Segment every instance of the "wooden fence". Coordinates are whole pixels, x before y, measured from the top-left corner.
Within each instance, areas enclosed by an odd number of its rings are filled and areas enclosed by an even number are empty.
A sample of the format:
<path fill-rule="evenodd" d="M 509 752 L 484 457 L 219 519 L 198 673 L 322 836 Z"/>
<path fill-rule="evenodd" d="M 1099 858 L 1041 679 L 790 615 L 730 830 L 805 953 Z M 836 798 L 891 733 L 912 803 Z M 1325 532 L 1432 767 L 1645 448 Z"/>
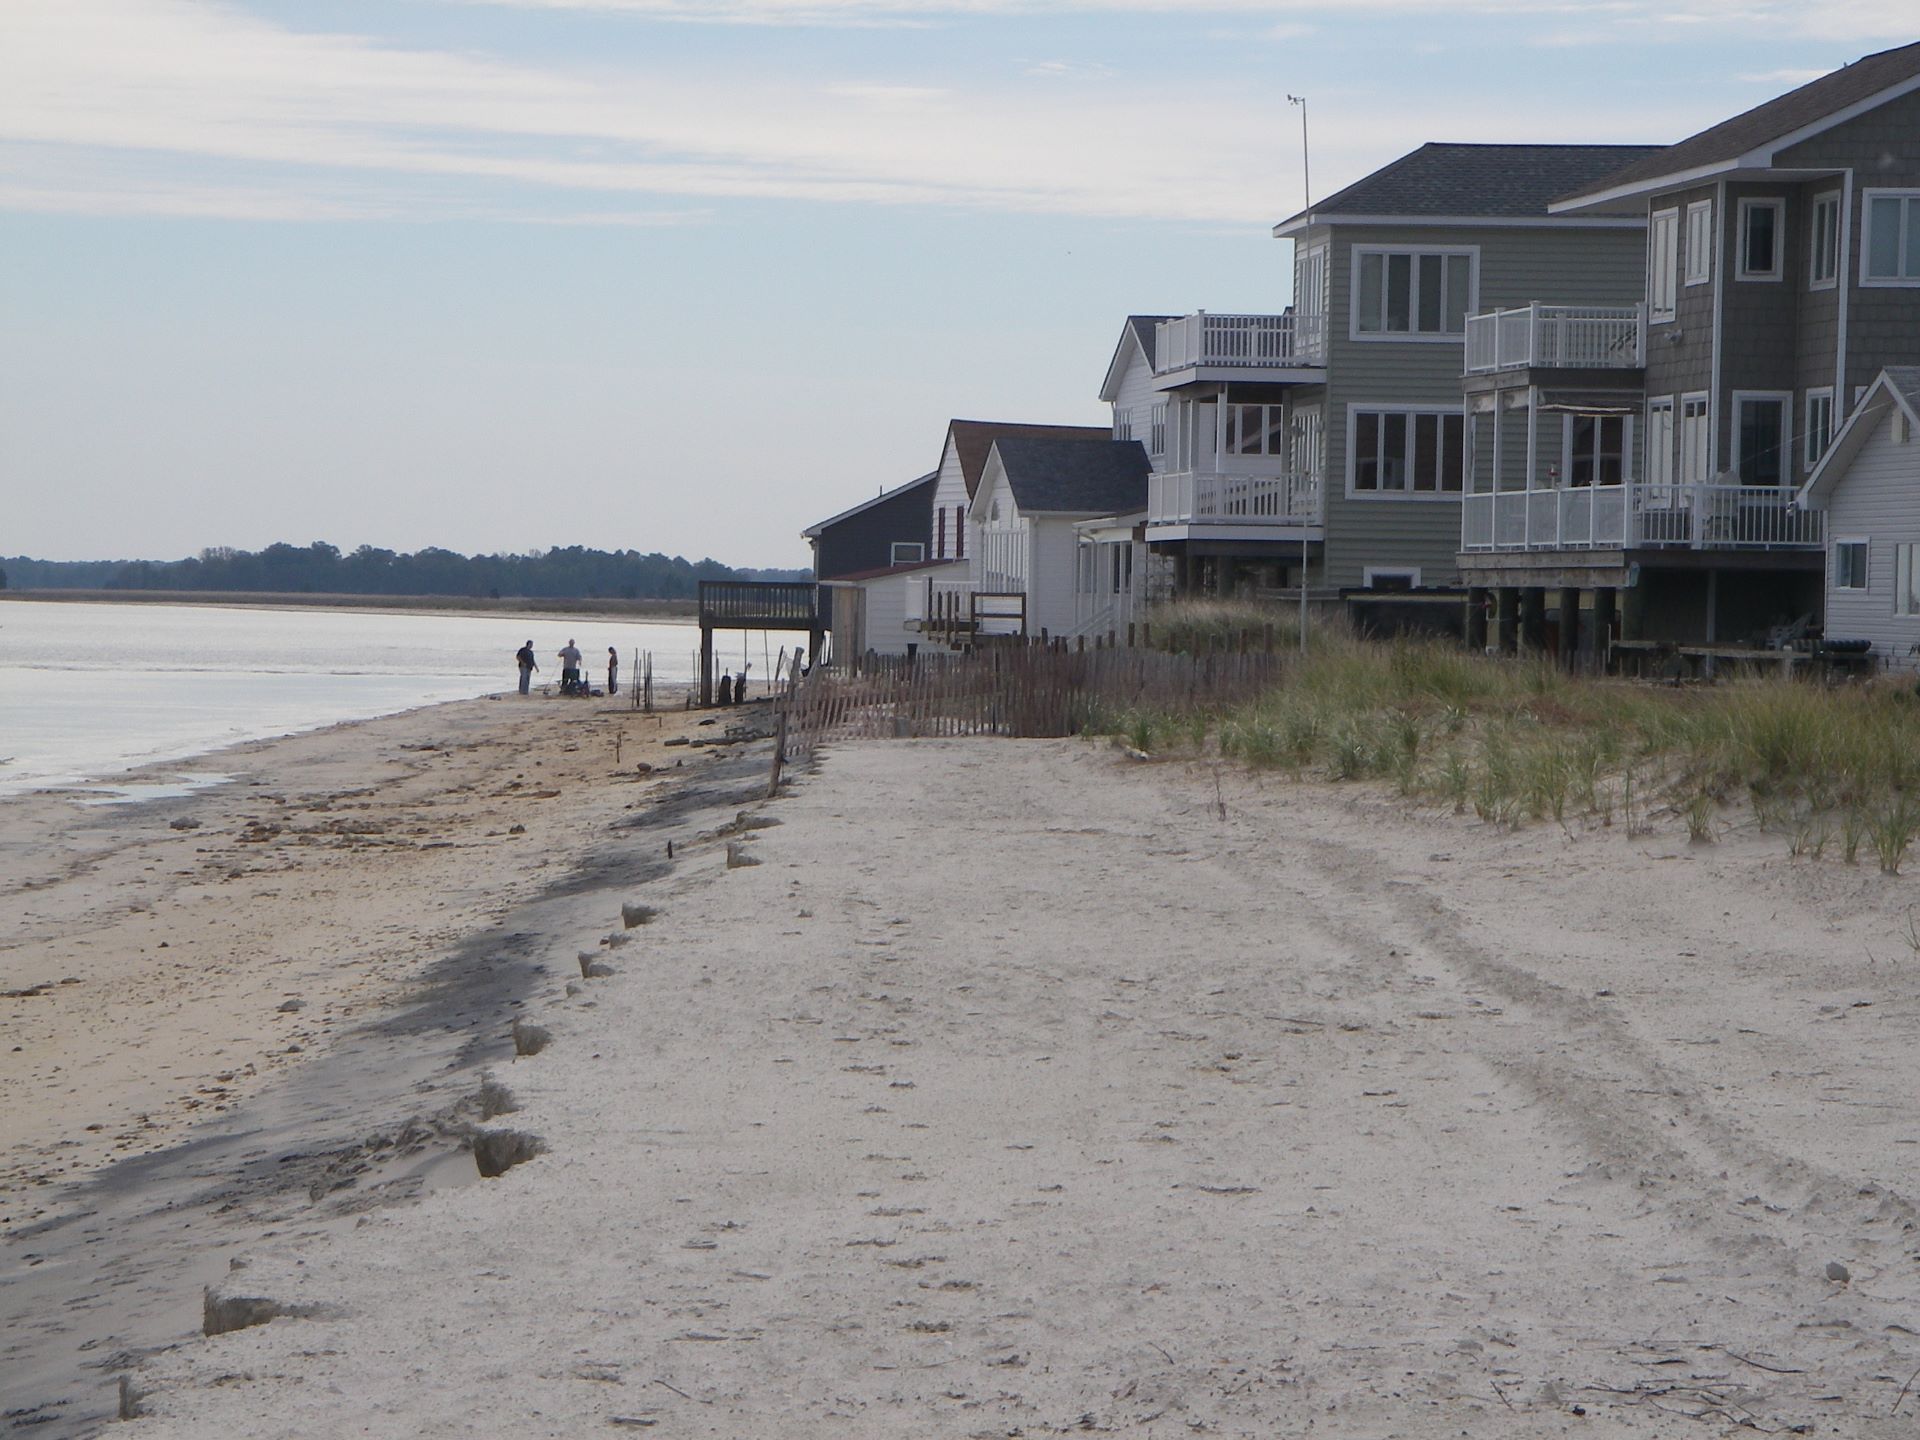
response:
<path fill-rule="evenodd" d="M 833 672 L 819 667 L 793 682 L 779 700 L 775 785 L 782 762 L 804 758 L 826 740 L 991 735 L 1021 738 L 1056 737 L 1079 733 L 1102 718 L 1138 705 L 1164 710 L 1231 704 L 1249 698 L 1279 681 L 1288 659 L 1268 648 L 1219 649 L 1197 654 L 1114 647 L 1075 649 L 1054 645 L 996 645 L 958 656 L 867 657 L 856 672 Z"/>

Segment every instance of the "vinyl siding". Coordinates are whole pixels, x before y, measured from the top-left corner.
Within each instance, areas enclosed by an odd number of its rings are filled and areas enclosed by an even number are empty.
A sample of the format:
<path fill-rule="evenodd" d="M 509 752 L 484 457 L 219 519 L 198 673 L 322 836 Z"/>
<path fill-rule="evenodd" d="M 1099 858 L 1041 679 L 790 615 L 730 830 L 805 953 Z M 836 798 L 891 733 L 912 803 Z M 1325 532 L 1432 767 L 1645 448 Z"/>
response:
<path fill-rule="evenodd" d="M 1842 278 L 1848 289 L 1847 348 L 1842 389 L 1836 391 L 1836 423 L 1849 407 L 1854 388 L 1869 384 L 1884 366 L 1920 363 L 1920 288 L 1861 287 L 1860 249 L 1864 230 L 1861 192 L 1865 189 L 1920 189 L 1920 148 L 1914 141 L 1920 130 L 1920 93 L 1903 97 L 1780 153 L 1777 163 L 1783 168 L 1852 170 L 1852 186 L 1847 196 L 1850 227 Z M 1838 179 L 1806 184 L 1807 195 L 1838 187 Z M 1833 383 L 1824 379 L 1805 383 Z"/>
<path fill-rule="evenodd" d="M 927 555 L 929 559 L 954 558 L 955 549 L 954 518 L 957 506 L 963 513 L 968 503 L 965 478 L 954 443 L 950 436 L 944 448 L 934 489 L 933 509 L 930 516 Z M 938 526 L 933 517 L 944 511 L 948 518 L 945 553 L 939 549 L 937 543 Z"/>
<path fill-rule="evenodd" d="M 1456 557 L 1460 542 L 1460 505 L 1457 497 L 1406 499 L 1348 495 L 1348 409 L 1373 405 L 1417 405 L 1426 410 L 1461 412 L 1464 342 L 1357 340 L 1351 335 L 1355 246 L 1477 247 L 1477 289 L 1470 299 L 1469 314 L 1541 301 L 1545 303 L 1633 304 L 1643 296 L 1645 233 L 1637 228 L 1376 227 L 1334 226 L 1330 268 L 1328 386 L 1299 391 L 1298 405 L 1317 403 L 1324 395 L 1326 410 L 1326 584 L 1345 588 L 1363 585 L 1365 568 L 1420 568 L 1423 585 L 1447 585 L 1457 581 Z M 1319 228 L 1302 243 L 1318 243 L 1329 231 Z"/>
<path fill-rule="evenodd" d="M 1882 421 L 1845 473 L 1835 482 L 1828 508 L 1828 535 L 1834 539 L 1869 538 L 1868 587 L 1863 591 L 1833 589 L 1831 543 L 1828 552 L 1825 633 L 1831 638 L 1872 640 L 1876 657 L 1889 667 L 1912 670 L 1920 663 L 1910 651 L 1920 642 L 1920 617 L 1894 614 L 1895 548 L 1902 543 L 1920 543 L 1920 443 L 1894 444 L 1890 417 Z"/>
<path fill-rule="evenodd" d="M 918 640 L 918 633 L 909 634 L 904 627 L 907 590 L 911 585 L 925 585 L 925 574 L 910 573 L 863 582 L 860 587 L 865 594 L 865 648 L 884 655 L 905 655 L 908 642 Z"/>
<path fill-rule="evenodd" d="M 1152 388 L 1152 373 L 1138 347 L 1129 336 L 1128 344 L 1133 356 L 1123 372 L 1112 408 L 1116 424 L 1123 414 L 1131 419 L 1131 437 L 1145 447 L 1150 445 L 1152 412 L 1155 406 L 1164 402 L 1166 397 Z M 1161 468 L 1156 456 L 1155 469 Z"/>
<path fill-rule="evenodd" d="M 893 542 L 926 543 L 930 537 L 932 485 L 921 485 L 897 494 L 842 521 L 823 528 L 816 542 L 816 579 L 824 580 L 891 565 Z M 934 558 L 929 543 L 925 558 Z"/>

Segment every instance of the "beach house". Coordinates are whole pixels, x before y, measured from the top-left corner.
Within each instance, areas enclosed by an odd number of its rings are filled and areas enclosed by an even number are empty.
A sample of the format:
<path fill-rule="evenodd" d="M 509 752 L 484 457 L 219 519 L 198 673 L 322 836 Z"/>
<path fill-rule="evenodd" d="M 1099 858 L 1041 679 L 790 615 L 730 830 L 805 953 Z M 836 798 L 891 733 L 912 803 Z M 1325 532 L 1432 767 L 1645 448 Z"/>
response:
<path fill-rule="evenodd" d="M 1293 306 L 1279 313 L 1128 316 L 1100 393 L 1113 409 L 1115 435 L 1143 442 L 1152 463 L 1144 528 L 1149 581 L 1177 594 L 1258 594 L 1305 583 L 1326 595 L 1372 590 L 1454 597 L 1466 444 L 1461 387 L 1468 317 L 1482 308 L 1518 305 L 1560 277 L 1582 277 L 1589 292 L 1629 302 L 1638 297 L 1645 219 L 1633 216 L 1552 216 L 1549 202 L 1652 151 L 1644 146 L 1435 144 L 1414 151 L 1275 226 L 1273 234 L 1293 242 Z"/>
<path fill-rule="evenodd" d="M 813 552 L 815 578 L 820 588 L 819 613 L 827 619 L 836 658 L 874 651 L 885 654 L 902 653 L 917 636 L 906 629 L 910 605 L 920 590 L 913 579 L 954 569 L 954 562 L 929 557 L 938 471 L 932 471 L 819 522 L 802 532 Z"/>
<path fill-rule="evenodd" d="M 1884 369 L 1869 386 L 1802 489 L 1801 504 L 1825 517 L 1825 635 L 1829 641 L 1865 642 L 1881 667 L 1905 670 L 1920 668 L 1920 366 Z"/>
<path fill-rule="evenodd" d="M 1637 305 L 1606 305 L 1578 271 L 1552 274 L 1512 311 L 1481 302 L 1469 321 L 1466 390 L 1474 422 L 1460 542 L 1470 641 L 1507 649 L 1552 643 L 1567 657 L 1674 645 L 1711 657 L 1780 641 L 1819 623 L 1827 552 L 1823 512 L 1796 502 L 1842 417 L 1883 368 L 1920 362 L 1920 44 L 1874 54 L 1568 192 L 1548 207 L 1555 219 L 1634 219 L 1646 226 L 1646 266 Z"/>

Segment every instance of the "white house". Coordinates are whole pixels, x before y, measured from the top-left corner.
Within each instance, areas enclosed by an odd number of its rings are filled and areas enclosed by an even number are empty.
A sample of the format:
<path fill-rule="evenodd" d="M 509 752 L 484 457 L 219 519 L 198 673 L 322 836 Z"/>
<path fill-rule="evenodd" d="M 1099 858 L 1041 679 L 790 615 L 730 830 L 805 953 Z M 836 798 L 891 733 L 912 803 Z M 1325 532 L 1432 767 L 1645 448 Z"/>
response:
<path fill-rule="evenodd" d="M 1800 505 L 1827 513 L 1825 637 L 1829 640 L 1870 640 L 1876 660 L 1886 668 L 1920 670 L 1920 366 L 1884 368 L 1870 386 L 1800 491 Z"/>
<path fill-rule="evenodd" d="M 1128 515 L 1145 510 L 1149 463 L 1145 448 L 1136 441 L 1065 439 L 1021 436 L 998 438 L 992 446 L 967 515 L 973 589 L 982 597 L 1020 597 L 1025 632 L 1063 636 L 1073 633 L 1080 620 L 1077 582 L 1081 547 L 1078 523 Z"/>

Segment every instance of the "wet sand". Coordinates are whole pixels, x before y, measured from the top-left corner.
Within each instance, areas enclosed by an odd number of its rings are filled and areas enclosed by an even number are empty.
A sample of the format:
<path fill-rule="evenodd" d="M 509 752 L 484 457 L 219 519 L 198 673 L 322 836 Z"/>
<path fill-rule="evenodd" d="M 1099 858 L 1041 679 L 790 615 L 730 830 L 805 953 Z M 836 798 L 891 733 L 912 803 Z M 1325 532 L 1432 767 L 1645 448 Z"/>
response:
<path fill-rule="evenodd" d="M 578 970 L 564 938 L 582 909 L 643 884 L 664 867 L 664 839 L 722 821 L 765 787 L 765 746 L 666 745 L 677 734 L 706 742 L 757 711 L 642 716 L 613 703 L 510 698 L 450 705 L 231 750 L 94 792 L 132 794 L 136 803 L 80 805 L 75 795 L 37 795 L 0 803 L 0 877 L 11 917 L 0 941 L 0 1367 L 0 1433 L 80 1434 L 112 1415 L 111 1377 L 141 1355 L 199 1331 L 201 1285 L 225 1274 L 237 1248 L 291 1225 L 308 1234 L 380 1205 L 476 1177 L 465 1147 L 483 1066 L 513 1054 L 507 1026 L 529 1000 Z"/>

